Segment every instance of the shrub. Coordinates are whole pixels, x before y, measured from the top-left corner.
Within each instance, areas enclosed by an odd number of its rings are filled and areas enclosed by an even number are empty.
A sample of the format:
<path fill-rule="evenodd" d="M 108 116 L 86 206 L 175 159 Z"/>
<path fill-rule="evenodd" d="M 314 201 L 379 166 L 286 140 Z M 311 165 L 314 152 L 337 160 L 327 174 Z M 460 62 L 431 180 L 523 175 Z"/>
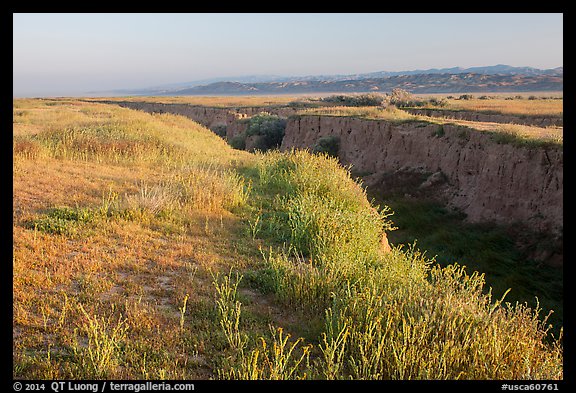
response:
<path fill-rule="evenodd" d="M 226 125 L 216 125 L 211 128 L 211 129 L 215 134 L 221 137 L 226 137 L 227 127 Z"/>
<path fill-rule="evenodd" d="M 462 94 L 464 95 L 460 95 L 458 99 L 461 100 L 469 100 L 473 99 L 473 95 L 469 94 Z"/>
<path fill-rule="evenodd" d="M 307 99 L 305 100 L 298 100 L 292 101 L 287 104 L 288 107 L 296 109 L 313 108 L 318 107 L 319 103 L 315 101 L 322 101 L 324 100 L 319 100 Z"/>
<path fill-rule="evenodd" d="M 331 136 L 325 136 L 318 139 L 312 150 L 315 153 L 324 153 L 332 157 L 338 157 L 338 155 L 340 144 L 340 139 L 338 136 L 334 136 L 330 135 Z"/>
<path fill-rule="evenodd" d="M 374 93 L 369 94 L 353 95 L 335 95 L 323 98 L 322 99 L 323 102 L 332 103 L 339 105 L 350 106 L 381 106 L 385 99 L 385 95 Z"/>
<path fill-rule="evenodd" d="M 259 146 L 262 150 L 266 150 L 279 147 L 284 136 L 286 125 L 286 119 L 281 118 L 278 116 L 262 112 L 248 119 L 248 126 L 246 132 L 246 136 L 250 136 L 257 135 L 262 136 Z"/>
<path fill-rule="evenodd" d="M 254 349 L 246 356 L 240 357 L 238 365 L 227 370 L 219 370 L 220 377 L 223 379 L 246 380 L 298 380 L 307 379 L 308 376 L 306 372 L 310 367 L 310 353 L 312 345 L 302 345 L 303 337 L 293 341 L 290 334 L 285 334 L 282 328 L 276 328 L 270 324 L 271 339 L 269 343 L 263 336 L 259 337 L 259 346 Z"/>
<path fill-rule="evenodd" d="M 419 107 L 427 105 L 427 104 L 435 106 L 446 106 L 448 103 L 446 99 L 438 98 L 432 98 L 428 100 L 418 99 L 412 94 L 405 90 L 398 88 L 392 90 L 391 95 L 387 95 L 384 101 L 385 106 L 389 104 L 398 107 Z"/>
<path fill-rule="evenodd" d="M 431 134 L 436 137 L 441 137 L 445 135 L 445 131 L 443 125 L 439 125 L 438 129 Z"/>
<path fill-rule="evenodd" d="M 391 93 L 391 94 L 387 96 L 387 102 L 398 107 L 412 106 L 415 101 L 413 95 L 407 91 L 399 88 L 394 88 Z"/>
<path fill-rule="evenodd" d="M 230 347 L 235 351 L 242 352 L 247 344 L 248 337 L 239 330 L 241 311 L 241 302 L 238 301 L 237 296 L 238 285 L 243 278 L 236 273 L 234 281 L 232 278 L 232 272 L 222 278 L 218 275 L 214 277 L 213 284 L 216 289 L 217 294 L 217 298 L 216 302 L 219 316 L 219 323 Z"/>
<path fill-rule="evenodd" d="M 350 173 L 339 165 L 337 159 L 325 155 L 315 156 L 303 151 L 280 154 L 266 153 L 260 163 L 260 187 L 264 188 L 263 192 L 273 192 L 286 196 L 282 200 L 277 202 L 274 214 L 278 216 L 280 225 L 285 227 L 277 232 L 290 234 L 290 242 L 299 254 L 309 255 L 316 259 L 331 256 L 340 260 L 354 261 L 360 265 L 362 260 L 374 259 L 379 252 L 383 232 L 392 228 L 391 223 L 385 218 L 389 216 L 386 208 L 381 210 L 371 205 L 366 198 L 365 190 L 351 178 Z"/>
<path fill-rule="evenodd" d="M 120 315 L 116 321 L 111 314 L 108 318 L 94 316 L 89 314 L 80 303 L 78 307 L 84 316 L 85 321 L 81 327 L 83 332 L 87 335 L 88 341 L 87 347 L 76 343 L 73 347 L 73 352 L 81 371 L 86 373 L 86 377 L 103 379 L 112 374 L 119 365 L 122 352 L 122 348 L 128 335 L 128 331 L 129 327 L 125 318 Z"/>
<path fill-rule="evenodd" d="M 246 146 L 246 135 L 247 134 L 243 133 L 242 134 L 232 137 L 229 141 L 230 146 L 236 149 L 240 150 L 244 150 Z"/>
<path fill-rule="evenodd" d="M 448 104 L 448 103 L 447 99 L 443 98 L 438 98 L 434 97 L 429 99 L 429 103 L 434 106 L 442 107 L 446 107 Z"/>

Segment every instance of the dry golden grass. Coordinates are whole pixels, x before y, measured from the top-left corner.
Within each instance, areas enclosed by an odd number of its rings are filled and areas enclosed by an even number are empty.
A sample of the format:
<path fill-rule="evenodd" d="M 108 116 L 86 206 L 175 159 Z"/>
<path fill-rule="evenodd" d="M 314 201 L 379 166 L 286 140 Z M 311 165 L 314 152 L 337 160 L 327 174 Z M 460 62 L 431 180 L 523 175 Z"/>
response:
<path fill-rule="evenodd" d="M 532 100 L 526 99 L 505 99 L 501 98 L 495 99 L 476 99 L 460 100 L 448 99 L 448 105 L 440 109 L 475 111 L 526 116 L 557 117 L 563 117 L 563 99 L 536 99 Z"/>
<path fill-rule="evenodd" d="M 77 102 L 17 100 L 14 109 L 28 111 L 26 116 L 14 116 L 13 218 L 14 370 L 14 378 L 52 379 L 99 378 L 133 379 L 205 379 L 213 376 L 212 362 L 221 339 L 211 321 L 213 291 L 210 272 L 254 263 L 240 237 L 242 233 L 239 218 L 230 212 L 228 205 L 238 203 L 226 196 L 234 192 L 234 178 L 227 175 L 229 170 L 247 164 L 253 157 L 247 153 L 233 150 L 212 133 L 187 119 L 170 115 L 150 115 L 107 105 Z M 112 120 L 137 142 L 147 135 L 156 135 L 165 146 L 177 146 L 169 157 L 157 156 L 153 149 L 138 157 L 119 156 L 123 145 L 113 154 L 78 154 L 90 150 L 88 145 L 69 142 L 65 156 L 54 143 L 64 130 L 75 127 L 81 131 L 100 130 Z M 177 212 L 167 208 L 154 192 L 142 192 L 166 185 L 183 187 L 177 195 L 182 206 Z M 26 125 L 35 126 L 35 133 L 21 132 Z M 189 299 L 184 315 L 180 310 L 187 295 Z M 49 232 L 55 228 L 64 230 L 61 234 Z M 151 206 L 158 202 L 161 207 L 158 211 Z M 81 132 L 71 136 L 79 140 Z M 73 213 L 83 213 L 80 220 Z"/>
<path fill-rule="evenodd" d="M 509 142 L 531 142 L 536 144 L 540 143 L 563 144 L 563 127 L 547 126 L 549 127 L 540 127 L 516 124 L 482 122 L 450 119 L 446 119 L 443 124 L 451 123 L 468 127 L 475 130 L 491 132 L 501 136 L 502 143 L 507 141 L 503 138 L 509 138 Z"/>
<path fill-rule="evenodd" d="M 266 106 L 285 105 L 293 101 L 302 99 L 307 96 L 291 96 L 281 95 L 279 96 L 150 96 L 122 97 L 90 98 L 86 100 L 101 100 L 142 102 L 169 103 L 186 104 L 213 107 L 245 107 Z"/>
<path fill-rule="evenodd" d="M 327 106 L 323 107 L 298 110 L 298 115 L 316 115 L 329 116 L 352 117 L 379 120 L 396 121 L 400 122 L 405 121 L 414 121 L 419 119 L 419 116 L 410 114 L 404 111 L 395 108 L 391 106 L 386 108 L 372 106 L 360 107 L 338 106 Z"/>

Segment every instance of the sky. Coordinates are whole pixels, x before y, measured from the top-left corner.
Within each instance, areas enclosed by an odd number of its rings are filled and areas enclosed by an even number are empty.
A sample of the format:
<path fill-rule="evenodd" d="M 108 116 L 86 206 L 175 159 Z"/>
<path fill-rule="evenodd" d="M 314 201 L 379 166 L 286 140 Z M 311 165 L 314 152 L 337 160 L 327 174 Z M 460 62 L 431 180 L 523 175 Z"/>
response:
<path fill-rule="evenodd" d="M 434 68 L 484 66 L 502 64 L 546 69 L 563 66 L 563 17 L 562 13 L 488 14 L 431 13 L 427 14 L 343 13 L 270 13 L 128 14 L 39 14 L 13 14 L 13 97 L 78 96 L 119 89 L 143 88 L 210 78 L 255 75 L 303 76 L 309 75 L 348 74 L 382 71 L 397 71 Z"/>

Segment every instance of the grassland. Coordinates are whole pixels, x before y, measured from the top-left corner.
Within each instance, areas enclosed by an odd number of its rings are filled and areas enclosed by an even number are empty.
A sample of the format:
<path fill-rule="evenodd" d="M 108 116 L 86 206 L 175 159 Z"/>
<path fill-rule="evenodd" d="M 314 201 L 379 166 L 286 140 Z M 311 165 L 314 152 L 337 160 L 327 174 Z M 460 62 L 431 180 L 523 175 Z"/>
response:
<path fill-rule="evenodd" d="M 13 298 L 13 377 L 28 379 L 539 379 L 563 379 L 563 338 L 551 335 L 544 315 L 524 304 L 510 304 L 485 294 L 483 276 L 457 265 L 441 266 L 412 246 L 387 248 L 382 236 L 394 228 L 389 209 L 368 203 L 365 191 L 335 159 L 302 152 L 252 154 L 232 149 L 212 132 L 183 117 L 165 114 L 148 114 L 110 105 L 68 100 L 15 100 L 13 119 Z"/>
<path fill-rule="evenodd" d="M 183 379 L 207 378 L 212 375 L 212 354 L 221 343 L 210 339 L 218 327 L 209 325 L 213 309 L 212 272 L 243 266 L 251 259 L 239 250 L 244 244 L 238 239 L 242 226 L 230 210 L 245 202 L 247 187 L 232 170 L 253 159 L 246 153 L 231 150 L 223 140 L 187 119 L 169 115 L 150 116 L 116 107 L 67 101 L 16 101 L 14 123 L 14 252 L 13 268 L 14 318 L 14 377 L 48 379 L 56 378 Z"/>
<path fill-rule="evenodd" d="M 455 99 L 446 99 L 447 105 L 439 109 L 469 111 L 489 113 L 517 115 L 519 116 L 550 117 L 562 117 L 563 113 L 563 98 L 548 98 L 530 99 L 523 97 L 522 99 L 500 98 L 480 99 L 477 97 L 469 100 Z"/>
<path fill-rule="evenodd" d="M 301 100 L 304 96 L 134 96 L 130 97 L 107 97 L 106 100 L 113 100 L 136 102 L 147 102 L 171 104 L 182 104 L 197 105 L 211 107 L 247 107 L 270 106 L 284 106 L 295 101 Z M 100 100 L 103 98 L 87 98 L 88 101 L 95 100 Z"/>
<path fill-rule="evenodd" d="M 492 95 L 480 94 L 471 94 L 472 99 L 462 100 L 457 97 L 447 98 L 448 94 L 440 94 L 416 95 L 415 97 L 425 100 L 432 98 L 444 98 L 447 105 L 442 108 L 450 110 L 484 111 L 490 113 L 511 114 L 525 116 L 547 116 L 554 117 L 563 115 L 563 106 L 562 93 L 537 93 L 516 93 Z M 323 97 L 334 96 L 335 93 L 319 94 L 284 95 L 268 96 L 139 96 L 117 97 L 106 97 L 106 100 L 119 101 L 165 103 L 171 103 L 197 105 L 211 107 L 247 107 L 270 106 L 284 106 L 295 103 L 313 102 L 320 106 L 332 106 L 319 100 Z M 98 101 L 103 99 L 95 97 L 82 99 L 88 101 Z M 440 109 L 431 105 L 425 107 Z M 538 99 L 527 99 L 532 96 Z M 482 100 L 478 97 L 488 97 Z M 341 93 L 345 95 L 352 95 L 348 93 Z"/>
<path fill-rule="evenodd" d="M 370 106 L 362 107 L 336 106 L 326 106 L 324 107 L 303 109 L 297 112 L 300 115 L 314 115 L 361 118 L 375 120 L 384 120 L 394 122 L 420 121 L 426 117 L 413 115 L 394 107 L 389 107 L 385 109 L 381 107 Z"/>

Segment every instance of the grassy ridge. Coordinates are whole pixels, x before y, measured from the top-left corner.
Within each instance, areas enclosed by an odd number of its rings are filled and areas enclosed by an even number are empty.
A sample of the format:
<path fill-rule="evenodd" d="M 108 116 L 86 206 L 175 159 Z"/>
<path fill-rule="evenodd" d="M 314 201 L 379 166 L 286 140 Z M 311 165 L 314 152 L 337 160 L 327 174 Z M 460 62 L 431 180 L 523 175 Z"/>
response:
<path fill-rule="evenodd" d="M 13 284 L 14 304 L 13 337 L 14 377 L 38 379 L 205 379 L 213 376 L 214 363 L 225 342 L 213 312 L 213 291 L 210 272 L 248 264 L 250 257 L 243 251 L 238 218 L 230 212 L 245 204 L 249 189 L 235 170 L 250 163 L 252 157 L 246 153 L 232 150 L 224 141 L 206 129 L 183 117 L 168 115 L 151 115 L 111 106 L 62 100 L 17 100 L 14 111 L 28 111 L 23 115 L 14 117 L 14 237 Z"/>
<path fill-rule="evenodd" d="M 312 366 L 303 367 L 299 360 L 299 377 L 373 379 L 506 379 L 561 378 L 561 345 L 557 342 L 551 346 L 543 342 L 547 330 L 536 311 L 521 305 L 504 304 L 483 293 L 484 277 L 475 273 L 469 275 L 462 266 L 452 265 L 442 268 L 413 248 L 394 248 L 386 253 L 378 237 L 391 226 L 386 215 L 373 208 L 358 209 L 355 214 L 361 218 L 351 221 L 346 220 L 339 207 L 347 205 L 349 210 L 368 205 L 362 192 L 349 193 L 360 188 L 343 168 L 335 169 L 335 160 L 302 152 L 287 153 L 267 153 L 260 162 L 260 184 L 255 184 L 255 193 L 272 198 L 273 215 L 289 218 L 275 221 L 285 228 L 274 232 L 291 234 L 290 249 L 271 253 L 265 258 L 267 267 L 261 271 L 260 282 L 275 293 L 278 299 L 288 306 L 313 311 L 312 315 L 325 314 L 326 318 Z M 260 349 L 254 349 L 250 356 L 254 361 L 250 367 L 241 359 L 230 375 L 249 378 L 251 369 L 266 369 L 253 358 Z M 330 233 L 353 232 L 355 239 L 326 235 L 330 227 Z M 272 179 L 282 179 L 275 183 L 273 195 L 266 187 Z M 324 195 L 330 198 L 314 198 L 308 203 L 310 195 Z M 274 197 L 277 193 L 286 196 L 282 199 Z"/>
<path fill-rule="evenodd" d="M 251 154 L 231 149 L 221 138 L 184 117 L 162 114 L 147 114 L 113 106 L 68 100 L 14 100 L 14 164 L 13 357 L 15 378 L 55 379 L 195 379 L 218 378 L 249 379 L 423 379 L 433 378 L 562 379 L 562 341 L 546 342 L 546 324 L 534 309 L 497 302 L 482 292 L 483 277 L 455 265 L 442 268 L 413 247 L 387 249 L 382 236 L 392 228 L 388 209 L 376 207 L 367 200 L 365 191 L 335 159 L 302 152 Z"/>

